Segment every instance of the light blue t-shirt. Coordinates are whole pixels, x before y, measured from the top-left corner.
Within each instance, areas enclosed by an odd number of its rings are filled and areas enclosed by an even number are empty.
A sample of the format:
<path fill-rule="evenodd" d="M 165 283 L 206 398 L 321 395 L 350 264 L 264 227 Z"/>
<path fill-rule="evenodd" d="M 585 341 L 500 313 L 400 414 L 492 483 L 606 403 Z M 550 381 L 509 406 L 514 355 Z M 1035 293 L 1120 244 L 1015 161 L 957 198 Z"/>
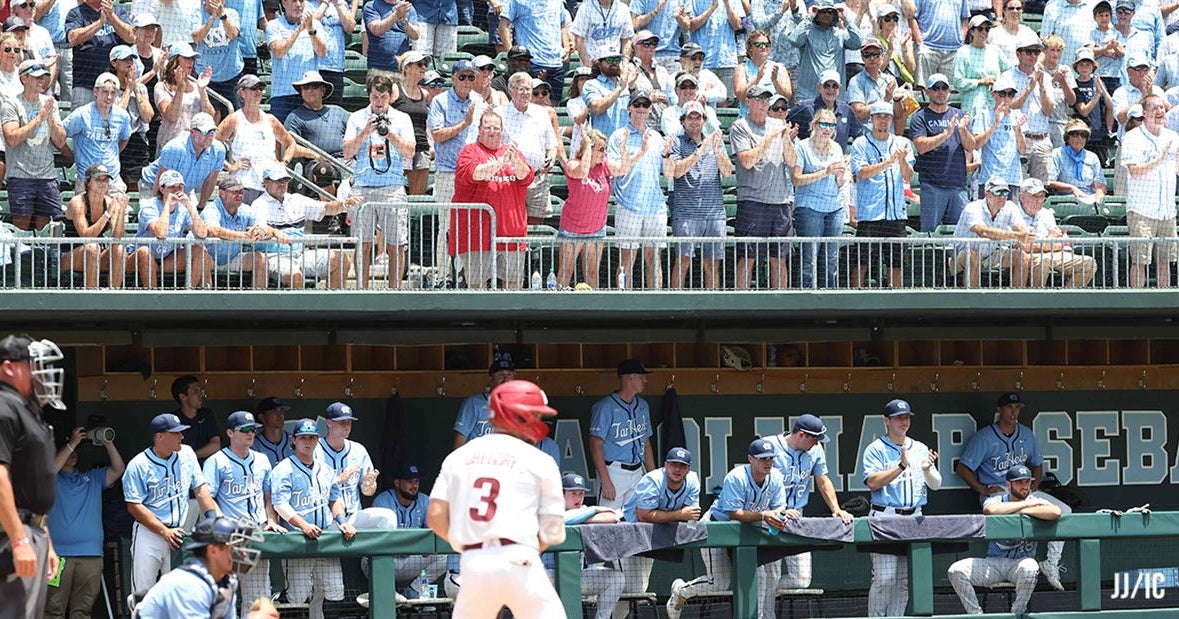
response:
<path fill-rule="evenodd" d="M 1016 185 L 1022 181 L 1022 171 L 1020 167 L 1020 155 L 1015 134 L 1016 124 L 1023 113 L 1016 110 L 1009 112 L 982 148 L 981 167 L 974 178 L 984 181 L 994 176 L 1002 177 L 1009 185 Z M 976 136 L 984 132 L 995 122 L 994 109 L 989 108 L 980 111 L 971 121 L 970 132 Z"/>
<path fill-rule="evenodd" d="M 198 156 L 195 152 L 189 132 L 186 131 L 166 143 L 160 151 L 159 157 L 143 168 L 140 181 L 141 185 L 153 187 L 160 170 L 175 170 L 180 173 L 185 182 L 186 188 L 199 189 L 211 174 L 215 176 L 224 167 L 227 149 L 223 143 L 215 139 Z"/>
<path fill-rule="evenodd" d="M 790 448 L 787 442 L 788 434 L 778 434 L 765 439 L 773 444 L 775 452 L 774 461 L 775 469 L 782 473 L 785 490 L 785 500 L 787 508 L 801 511 L 808 503 L 812 488 L 813 477 L 828 475 L 824 449 L 821 444 L 807 451 L 803 451 Z"/>
<path fill-rule="evenodd" d="M 726 522 L 731 520 L 730 514 L 738 510 L 754 511 L 779 510 L 786 506 L 785 492 L 782 474 L 777 468 L 772 468 L 761 484 L 755 482 L 749 464 L 736 466 L 727 474 L 723 482 L 721 493 L 710 509 L 710 518 L 714 521 Z M 766 524 L 760 521 L 751 525 L 766 528 Z"/>
<path fill-rule="evenodd" d="M 259 219 L 251 208 L 243 204 L 238 207 L 236 214 L 230 215 L 226 209 L 219 195 L 212 205 L 207 205 L 201 212 L 201 219 L 210 227 L 214 226 L 237 232 L 243 232 L 260 223 Z M 223 240 L 207 247 L 211 252 L 217 265 L 224 266 L 243 252 L 243 243 Z"/>
<path fill-rule="evenodd" d="M 922 44 L 931 49 L 939 51 L 955 51 L 963 45 L 962 34 L 962 21 L 970 18 L 969 4 L 968 0 L 915 0 L 916 8 L 916 18 L 922 34 Z"/>
<path fill-rule="evenodd" d="M 258 21 L 263 14 L 263 4 L 261 0 L 226 0 L 225 6 L 236 11 L 240 18 L 240 32 L 237 39 L 243 58 L 257 58 L 257 52 Z"/>
<path fill-rule="evenodd" d="M 327 528 L 332 522 L 331 505 L 340 498 L 340 488 L 335 482 L 335 473 L 322 459 L 314 458 L 311 466 L 304 464 L 294 455 L 276 464 L 271 473 L 272 503 L 275 507 L 288 506 L 300 517 L 309 523 L 322 529 Z M 284 519 L 280 520 L 289 531 L 298 531 L 296 527 Z"/>
<path fill-rule="evenodd" d="M 149 448 L 136 455 L 128 464 L 122 479 L 125 502 L 143 505 L 167 527 L 174 528 L 183 525 L 187 517 L 189 506 L 189 493 L 207 483 L 199 465 L 194 450 L 185 444 L 180 450 L 162 459 Z"/>
<path fill-rule="evenodd" d="M 511 21 L 514 34 L 513 44 L 526 47 L 531 51 L 533 64 L 543 67 L 558 67 L 563 65 L 561 60 L 562 42 L 561 27 L 564 22 L 564 7 L 561 0 L 509 0 L 505 2 L 501 17 Z"/>
<path fill-rule="evenodd" d="M 634 157 L 642 151 L 645 131 L 653 131 L 653 143 L 645 154 L 641 154 L 628 173 L 622 176 L 614 178 L 612 190 L 619 207 L 639 215 L 648 216 L 663 214 L 667 211 L 666 197 L 662 189 L 663 174 L 662 147 L 662 136 L 650 129 L 639 130 L 628 124 L 610 135 L 607 148 L 607 159 L 616 162 L 622 159 L 621 150 L 624 140 L 627 145 L 628 156 Z"/>
<path fill-rule="evenodd" d="M 680 29 L 675 17 L 683 0 L 668 0 L 663 9 L 643 28 L 657 35 L 659 40 L 656 50 L 656 57 L 674 57 L 678 58 L 680 49 Z M 658 5 L 658 0 L 633 0 L 630 4 L 630 11 L 632 15 L 645 15 L 654 10 Z"/>
<path fill-rule="evenodd" d="M 635 486 L 632 493 L 623 507 L 623 519 L 628 522 L 640 522 L 636 509 L 668 511 L 675 511 L 684 507 L 699 506 L 700 486 L 698 475 L 693 471 L 688 471 L 680 487 L 675 490 L 669 489 L 665 469 L 661 468 L 646 473 Z"/>
<path fill-rule="evenodd" d="M 115 179 L 121 171 L 119 142 L 128 140 L 132 132 L 132 120 L 128 112 L 117 106 L 112 106 L 107 119 L 101 116 L 95 103 L 90 103 L 71 112 L 63 123 L 67 136 L 72 139 L 78 182 L 85 182 L 85 169 L 94 164 L 104 164 Z"/>
<path fill-rule="evenodd" d="M 394 510 L 397 516 L 397 528 L 427 528 L 426 519 L 426 514 L 430 499 L 428 495 L 420 492 L 414 500 L 407 506 L 403 506 L 398 499 L 396 489 L 389 489 L 379 494 L 374 498 L 372 506 Z"/>
<path fill-rule="evenodd" d="M 215 21 L 204 39 L 197 43 L 196 50 L 200 55 L 196 60 L 194 70 L 198 75 L 207 67 L 212 67 L 212 82 L 224 82 L 235 79 L 241 74 L 244 67 L 244 58 L 241 45 L 236 39 L 230 39 L 226 33 L 225 20 L 220 19 Z M 240 17 L 233 8 L 223 9 L 228 21 L 241 27 Z M 210 16 L 202 7 L 200 17 L 202 25 L 208 22 Z"/>
<path fill-rule="evenodd" d="M 320 21 L 323 25 L 324 30 L 322 30 L 327 49 L 326 54 L 320 58 L 318 63 L 320 71 L 328 71 L 343 72 L 345 67 L 345 49 L 347 43 L 338 11 L 332 6 L 328 6 Z M 304 10 L 313 12 L 318 10 L 321 4 L 315 0 L 307 0 Z"/>
<path fill-rule="evenodd" d="M 56 499 L 48 514 L 48 524 L 53 544 L 58 555 L 65 557 L 103 557 L 102 494 L 106 486 L 107 468 L 102 467 L 83 472 L 68 473 L 60 470 L 56 476 Z"/>
<path fill-rule="evenodd" d="M 628 464 L 641 464 L 645 462 L 645 442 L 652 434 L 649 406 L 643 398 L 636 396 L 632 402 L 628 403 L 621 399 L 616 392 L 599 400 L 591 409 L 590 436 L 601 438 L 603 442 L 603 456 L 606 461 Z"/>
<path fill-rule="evenodd" d="M 148 227 L 161 218 L 162 204 L 160 197 L 156 197 L 141 206 L 139 213 L 139 226 L 136 233 L 136 238 L 143 239 L 156 259 L 160 260 L 174 252 L 181 245 L 172 243 L 152 242 L 156 237 Z M 191 217 L 188 209 L 180 205 L 174 205 L 171 210 L 167 232 L 165 238 L 170 239 L 184 238 L 192 223 Z"/>
<path fill-rule="evenodd" d="M 267 521 L 265 494 L 270 492 L 271 465 L 264 455 L 250 451 L 244 460 L 228 448 L 223 448 L 206 459 L 203 466 L 203 473 L 209 484 L 210 493 L 224 516 L 259 526 L 265 525 Z"/>
<path fill-rule="evenodd" d="M 840 198 L 840 188 L 834 176 L 828 175 L 808 184 L 795 187 L 795 206 L 806 208 L 822 213 L 830 213 L 838 211 L 844 207 Z M 816 152 L 809 138 L 796 143 L 797 156 L 796 165 L 800 167 L 803 173 L 812 173 L 826 168 L 830 164 L 843 158 L 843 153 L 837 145 L 829 146 L 830 152 L 825 157 Z"/>
<path fill-rule="evenodd" d="M 923 506 L 927 499 L 927 490 L 921 464 L 913 462 L 893 481 L 879 489 L 871 492 L 871 504 L 904 509 L 911 509 Z M 901 447 L 883 435 L 865 449 L 862 461 L 863 478 L 865 482 L 870 475 L 896 467 L 900 461 L 900 451 Z M 906 437 L 905 448 L 912 449 L 914 445 L 924 447 L 920 441 Z"/>
<path fill-rule="evenodd" d="M 473 118 L 478 118 L 484 103 L 482 96 L 472 91 L 465 100 L 459 98 L 452 88 L 434 98 L 430 103 L 427 120 L 427 127 L 429 131 L 460 125 L 465 117 L 469 106 L 474 105 L 479 106 Z M 478 121 L 474 120 L 470 125 L 454 137 L 434 144 L 436 172 L 455 172 L 459 153 L 465 145 L 474 142 L 478 134 Z"/>
<path fill-rule="evenodd" d="M 1067 145 L 1054 149 L 1048 163 L 1048 180 L 1054 180 L 1072 185 L 1088 195 L 1093 195 L 1096 190 L 1095 183 L 1100 182 L 1104 184 L 1104 174 L 1096 154 L 1084 149 L 1079 153 L 1081 161 L 1079 165 L 1065 150 L 1071 151 L 1071 147 Z"/>
<path fill-rule="evenodd" d="M 360 484 L 366 471 L 373 468 L 373 463 L 365 447 L 359 443 L 346 439 L 343 448 L 337 451 L 329 444 L 326 437 L 321 437 L 315 452 L 315 457 L 322 460 L 333 471 L 333 475 L 338 478 L 347 468 L 357 464 L 356 470 L 345 480 L 338 484 L 346 515 L 351 516 L 361 510 L 360 499 Z"/>
<path fill-rule="evenodd" d="M 310 33 L 305 30 L 299 34 L 295 42 L 282 57 L 272 59 L 271 97 L 294 95 L 298 94 L 292 84 L 301 79 L 305 71 L 321 69 L 320 59 L 314 51 Z M 267 23 L 265 31 L 267 40 L 272 46 L 279 41 L 286 41 L 299 25 L 290 24 L 285 16 L 280 15 Z M 315 20 L 313 26 L 319 34 L 325 32 L 323 24 Z"/>
<path fill-rule="evenodd" d="M 590 123 L 593 129 L 600 131 L 606 136 L 610 136 L 618 129 L 626 125 L 629 121 L 629 114 L 627 109 L 630 97 L 628 90 L 624 89 L 616 101 L 601 114 L 590 113 Z M 617 86 L 617 82 L 603 75 L 599 75 L 594 79 L 584 83 L 582 97 L 587 105 L 599 99 L 609 96 Z"/>
<path fill-rule="evenodd" d="M 690 39 L 706 51 L 702 67 L 710 69 L 731 68 L 737 66 L 738 54 L 736 35 L 728 20 L 728 14 L 722 3 L 712 13 L 704 24 L 690 34 Z M 707 11 L 713 0 L 684 0 L 690 14 L 697 17 Z"/>
<path fill-rule="evenodd" d="M 886 141 L 878 140 L 868 132 L 854 140 L 850 150 L 851 162 L 850 168 L 855 179 L 857 212 L 858 221 L 901 221 L 907 219 L 907 206 L 904 194 L 904 181 L 899 164 L 888 165 L 884 171 L 866 179 L 860 179 L 859 172 L 862 168 L 882 162 L 902 147 L 909 148 L 904 158 L 911 168 L 915 163 L 914 148 L 907 138 L 889 135 Z"/>

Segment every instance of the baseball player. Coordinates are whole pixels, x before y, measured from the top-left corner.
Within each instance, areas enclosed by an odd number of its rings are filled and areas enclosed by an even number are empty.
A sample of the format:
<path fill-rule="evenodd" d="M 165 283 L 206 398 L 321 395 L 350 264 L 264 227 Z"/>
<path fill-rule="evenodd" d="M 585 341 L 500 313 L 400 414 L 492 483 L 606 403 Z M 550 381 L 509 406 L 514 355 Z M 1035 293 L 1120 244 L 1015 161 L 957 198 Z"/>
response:
<path fill-rule="evenodd" d="M 193 552 L 194 560 L 169 572 L 153 586 L 135 610 L 135 615 L 142 619 L 218 619 L 235 617 L 234 608 L 239 574 L 249 573 L 257 562 L 259 551 L 251 548 L 251 544 L 260 540 L 249 525 L 227 517 L 205 516 L 195 525 L 191 541 L 183 549 Z"/>
<path fill-rule="evenodd" d="M 350 406 L 341 402 L 335 402 L 327 407 L 324 414 L 327 424 L 327 436 L 321 438 L 315 454 L 316 458 L 323 460 L 337 477 L 346 517 L 353 518 L 361 510 L 360 495 L 371 496 L 375 494 L 379 472 L 374 467 L 371 459 L 365 447 L 359 443 L 349 440 L 353 421 L 357 420 Z"/>
<path fill-rule="evenodd" d="M 914 413 L 906 400 L 894 399 L 887 404 L 884 410 L 885 435 L 872 442 L 865 450 L 862 460 L 865 483 L 871 491 L 871 518 L 886 516 L 920 516 L 922 506 L 927 502 L 927 489 L 937 490 L 941 484 L 940 474 L 935 466 L 937 455 L 922 443 L 906 436 Z M 881 553 L 872 553 L 873 577 L 869 592 L 868 609 L 869 616 L 896 616 L 904 614 L 908 601 L 908 570 L 906 557 Z"/>
<path fill-rule="evenodd" d="M 962 559 L 951 565 L 948 571 L 948 577 L 968 614 L 983 614 L 974 587 L 979 586 L 989 587 L 1004 582 L 1014 583 L 1016 592 L 1011 612 L 1018 615 L 1026 612 L 1040 570 L 1035 558 L 1037 542 L 1025 539 L 996 541 L 989 543 L 987 557 Z M 1015 465 L 1007 470 L 1005 494 L 992 494 L 984 500 L 983 511 L 985 515 L 1003 515 L 1022 514 L 1046 521 L 1059 520 L 1062 511 L 1050 502 L 1031 496 L 1032 471 L 1024 465 Z"/>
<path fill-rule="evenodd" d="M 488 422 L 488 400 L 490 391 L 501 384 L 515 379 L 516 373 L 509 355 L 504 354 L 498 354 L 488 369 L 489 379 L 489 384 L 488 388 L 465 399 L 462 404 L 454 425 L 454 440 L 453 449 L 457 449 L 469 441 L 489 433 L 492 429 Z"/>
<path fill-rule="evenodd" d="M 839 507 L 833 484 L 828 475 L 823 445 L 829 441 L 826 427 L 816 415 L 804 414 L 795 421 L 790 432 L 766 438 L 775 446 L 775 468 L 783 474 L 786 491 L 786 507 L 801 513 L 809 501 L 812 478 L 815 488 L 830 510 L 833 517 L 841 518 L 845 524 L 851 524 L 853 517 Z M 810 586 L 812 575 L 812 554 L 808 552 L 782 558 L 782 577 L 777 587 L 787 589 L 806 588 Z"/>
<path fill-rule="evenodd" d="M 222 514 L 252 528 L 283 533 L 284 528 L 277 524 L 277 517 L 271 504 L 271 466 L 265 455 L 251 450 L 258 428 L 254 416 L 245 410 L 231 413 L 226 422 L 228 445 L 212 455 L 204 462 L 203 473 L 214 501 Z M 246 615 L 251 602 L 260 597 L 271 597 L 269 561 L 261 560 L 261 567 L 240 579 L 242 591 L 242 616 Z"/>
<path fill-rule="evenodd" d="M 417 466 L 412 464 L 403 467 L 394 478 L 392 488 L 377 495 L 373 502 L 373 507 L 391 509 L 396 513 L 396 528 L 426 528 L 426 515 L 430 497 L 420 493 L 420 472 Z M 412 599 L 420 596 L 416 580 L 424 569 L 430 582 L 434 582 L 447 571 L 447 555 L 401 555 L 396 558 L 396 581 L 403 586 L 408 583 L 404 597 Z"/>
<path fill-rule="evenodd" d="M 317 539 L 326 528 L 337 527 L 347 541 L 355 535 L 355 530 L 347 521 L 337 477 L 325 462 L 315 457 L 319 439 L 316 423 L 310 419 L 301 419 L 294 433 L 294 454 L 276 465 L 271 474 L 271 486 L 274 511 L 288 531 L 301 531 L 308 539 Z M 326 601 L 343 601 L 344 589 L 340 560 L 336 558 L 288 559 L 284 568 L 288 584 L 288 601 L 298 604 L 306 603 L 315 588 L 321 590 Z M 322 614 L 325 609 L 312 607 L 311 614 Z"/>
<path fill-rule="evenodd" d="M 293 445 L 291 437 L 285 432 L 285 414 L 289 409 L 279 397 L 267 397 L 260 401 L 256 408 L 255 419 L 260 424 L 254 442 L 250 448 L 265 455 L 272 467 L 280 461 L 289 457 L 293 452 Z"/>
<path fill-rule="evenodd" d="M 513 616 L 523 619 L 565 617 L 564 608 L 542 566 L 539 552 L 565 540 L 564 515 L 560 473 L 552 459 L 534 447 L 547 431 L 542 417 L 556 415 L 541 388 L 527 381 L 507 381 L 489 393 L 489 419 L 494 433 L 459 447 L 445 459 L 433 488 L 427 516 L 428 527 L 460 553 L 463 584 L 454 607 L 455 617 L 492 617 L 506 604 Z"/>
<path fill-rule="evenodd" d="M 698 475 L 691 470 L 692 453 L 683 447 L 674 447 L 667 452 L 663 468 L 648 472 L 640 479 L 623 508 L 623 519 L 628 522 L 667 523 L 697 521 L 703 516 L 699 503 L 700 485 Z M 627 592 L 642 592 L 647 590 L 650 574 L 654 560 L 648 557 L 632 556 L 623 560 L 624 570 L 628 578 Z"/>
<path fill-rule="evenodd" d="M 180 548 L 184 534 L 183 524 L 188 516 L 190 491 L 195 495 L 200 508 L 206 517 L 217 510 L 193 449 L 182 443 L 185 427 L 174 413 L 164 413 L 153 418 L 150 427 L 153 434 L 153 445 L 132 458 L 123 477 L 123 489 L 128 511 L 135 521 L 132 538 L 132 592 L 137 595 L 145 593 L 159 578 L 161 571 L 167 573 L 171 568 L 171 552 Z"/>
<path fill-rule="evenodd" d="M 635 485 L 646 472 L 654 469 L 654 453 L 650 440 L 652 429 L 648 403 L 638 395 L 645 389 L 649 372 L 638 359 L 626 359 L 618 367 L 619 389 L 593 405 L 590 426 L 590 450 L 599 483 L 598 505 L 620 509 L 625 505 Z"/>
<path fill-rule="evenodd" d="M 734 467 L 725 477 L 720 495 L 703 519 L 707 521 L 736 521 L 763 528 L 783 529 L 785 518 L 797 518 L 802 515 L 795 510 L 786 509 L 784 478 L 774 465 L 775 448 L 770 441 L 758 437 L 748 445 L 748 464 Z M 685 601 L 698 595 L 729 589 L 732 577 L 732 566 L 726 548 L 703 548 L 701 552 L 707 574 L 687 582 L 678 578 L 674 580 L 666 607 L 669 619 L 679 619 Z M 777 584 L 780 577 L 780 562 L 774 561 L 758 567 L 757 571 L 759 591 L 758 619 L 770 619 L 774 618 Z"/>
<path fill-rule="evenodd" d="M 606 563 L 600 563 L 585 565 L 583 555 L 582 560 L 583 568 L 581 582 L 581 595 L 586 596 L 596 596 L 597 600 L 595 619 L 609 619 L 614 615 L 623 617 L 627 615 L 616 615 L 614 610 L 626 585 L 626 578 L 623 572 Z M 603 506 L 584 506 L 584 496 L 589 489 L 584 477 L 575 473 L 569 473 L 562 476 L 562 485 L 565 509 L 564 521 L 567 526 L 586 524 L 611 524 L 620 522 L 621 518 L 619 511 Z M 545 559 L 551 559 L 552 554 L 545 554 Z"/>
<path fill-rule="evenodd" d="M 1001 395 L 996 404 L 996 421 L 980 429 L 970 438 L 954 470 L 960 478 L 979 494 L 981 503 L 991 496 L 1005 493 L 1004 479 L 1011 466 L 1026 465 L 1033 474 L 1031 485 L 1033 496 L 1056 505 L 1064 515 L 1073 513 L 1071 508 L 1051 495 L 1038 490 L 1042 472 L 1043 459 L 1040 453 L 1032 429 L 1018 422 L 1024 403 L 1020 394 L 1012 392 Z M 1039 564 L 1041 572 L 1049 584 L 1058 590 L 1063 590 L 1059 565 L 1064 545 L 1064 541 L 1049 541 L 1046 559 Z"/>

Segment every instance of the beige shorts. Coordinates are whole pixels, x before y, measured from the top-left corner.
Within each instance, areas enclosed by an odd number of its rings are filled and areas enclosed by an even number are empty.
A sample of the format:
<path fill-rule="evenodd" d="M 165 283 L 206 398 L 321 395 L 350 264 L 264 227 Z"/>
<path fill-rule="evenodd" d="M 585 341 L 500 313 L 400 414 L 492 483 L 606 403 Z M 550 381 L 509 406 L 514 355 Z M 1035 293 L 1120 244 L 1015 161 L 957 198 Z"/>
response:
<path fill-rule="evenodd" d="M 401 204 L 407 202 L 404 185 L 394 185 L 383 187 L 352 187 L 353 194 L 363 197 L 363 205 L 349 211 L 352 233 L 364 242 L 371 243 L 375 239 L 378 226 L 384 235 L 384 241 L 387 246 L 404 246 L 409 244 L 409 224 L 408 209 L 366 204 L 371 203 L 387 204 L 392 203 Z"/>
<path fill-rule="evenodd" d="M 1127 223 L 1130 237 L 1163 238 L 1173 238 L 1177 237 L 1176 228 L 1176 218 L 1160 219 L 1149 218 L 1130 210 L 1127 214 Z M 1130 246 L 1128 250 L 1131 261 L 1136 264 L 1152 264 L 1152 248 L 1156 247 L 1161 261 L 1176 262 L 1179 257 L 1179 248 L 1174 240 L 1160 243 L 1136 243 Z"/>
<path fill-rule="evenodd" d="M 547 174 L 543 175 L 537 175 L 528 188 L 526 199 L 527 214 L 529 218 L 547 218 L 551 216 L 553 212 L 550 195 L 551 195 L 550 184 Z"/>
<path fill-rule="evenodd" d="M 455 257 L 456 267 L 461 269 L 467 282 L 474 282 L 476 286 L 491 280 L 492 272 L 492 258 L 493 252 L 488 251 L 470 252 Z M 521 251 L 496 251 L 495 272 L 501 286 L 510 283 L 521 285 L 524 280 L 524 274 L 525 252 Z"/>
<path fill-rule="evenodd" d="M 268 255 L 267 262 L 268 274 L 271 279 L 285 279 L 297 272 L 301 272 L 306 278 L 325 279 L 329 277 L 332 251 L 323 247 L 318 249 L 307 249 L 302 252 L 272 254 Z"/>

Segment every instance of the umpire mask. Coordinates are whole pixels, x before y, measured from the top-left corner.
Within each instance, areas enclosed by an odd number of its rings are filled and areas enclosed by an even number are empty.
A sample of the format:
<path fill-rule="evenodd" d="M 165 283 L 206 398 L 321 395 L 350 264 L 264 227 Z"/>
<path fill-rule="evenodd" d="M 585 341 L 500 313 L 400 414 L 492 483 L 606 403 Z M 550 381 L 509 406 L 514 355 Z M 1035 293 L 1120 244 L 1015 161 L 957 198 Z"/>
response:
<path fill-rule="evenodd" d="M 38 341 L 32 341 L 28 346 L 34 394 L 38 401 L 43 406 L 47 405 L 59 410 L 65 410 L 67 405 L 61 400 L 64 381 L 64 369 L 56 367 L 55 363 L 61 360 L 63 356 L 59 348 L 53 341 L 46 339 Z"/>

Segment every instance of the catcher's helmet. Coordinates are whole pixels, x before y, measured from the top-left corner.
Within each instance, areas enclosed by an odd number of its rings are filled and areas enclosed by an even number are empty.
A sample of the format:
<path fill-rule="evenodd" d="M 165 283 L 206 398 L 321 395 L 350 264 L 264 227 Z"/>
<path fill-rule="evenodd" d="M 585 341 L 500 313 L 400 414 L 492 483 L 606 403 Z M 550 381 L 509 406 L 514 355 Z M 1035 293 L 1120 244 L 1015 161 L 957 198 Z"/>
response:
<path fill-rule="evenodd" d="M 548 429 L 542 418 L 556 415 L 558 411 L 548 406 L 547 394 L 535 384 L 525 380 L 513 380 L 504 383 L 493 389 L 489 396 L 489 422 L 495 427 L 536 444 L 548 435 Z"/>
<path fill-rule="evenodd" d="M 192 550 L 214 544 L 221 544 L 230 547 L 234 572 L 241 574 L 247 573 L 257 564 L 261 550 L 252 548 L 252 544 L 263 541 L 261 536 L 254 527 L 231 518 L 212 515 L 199 520 L 194 527 L 190 542 L 184 546 L 184 550 Z"/>

